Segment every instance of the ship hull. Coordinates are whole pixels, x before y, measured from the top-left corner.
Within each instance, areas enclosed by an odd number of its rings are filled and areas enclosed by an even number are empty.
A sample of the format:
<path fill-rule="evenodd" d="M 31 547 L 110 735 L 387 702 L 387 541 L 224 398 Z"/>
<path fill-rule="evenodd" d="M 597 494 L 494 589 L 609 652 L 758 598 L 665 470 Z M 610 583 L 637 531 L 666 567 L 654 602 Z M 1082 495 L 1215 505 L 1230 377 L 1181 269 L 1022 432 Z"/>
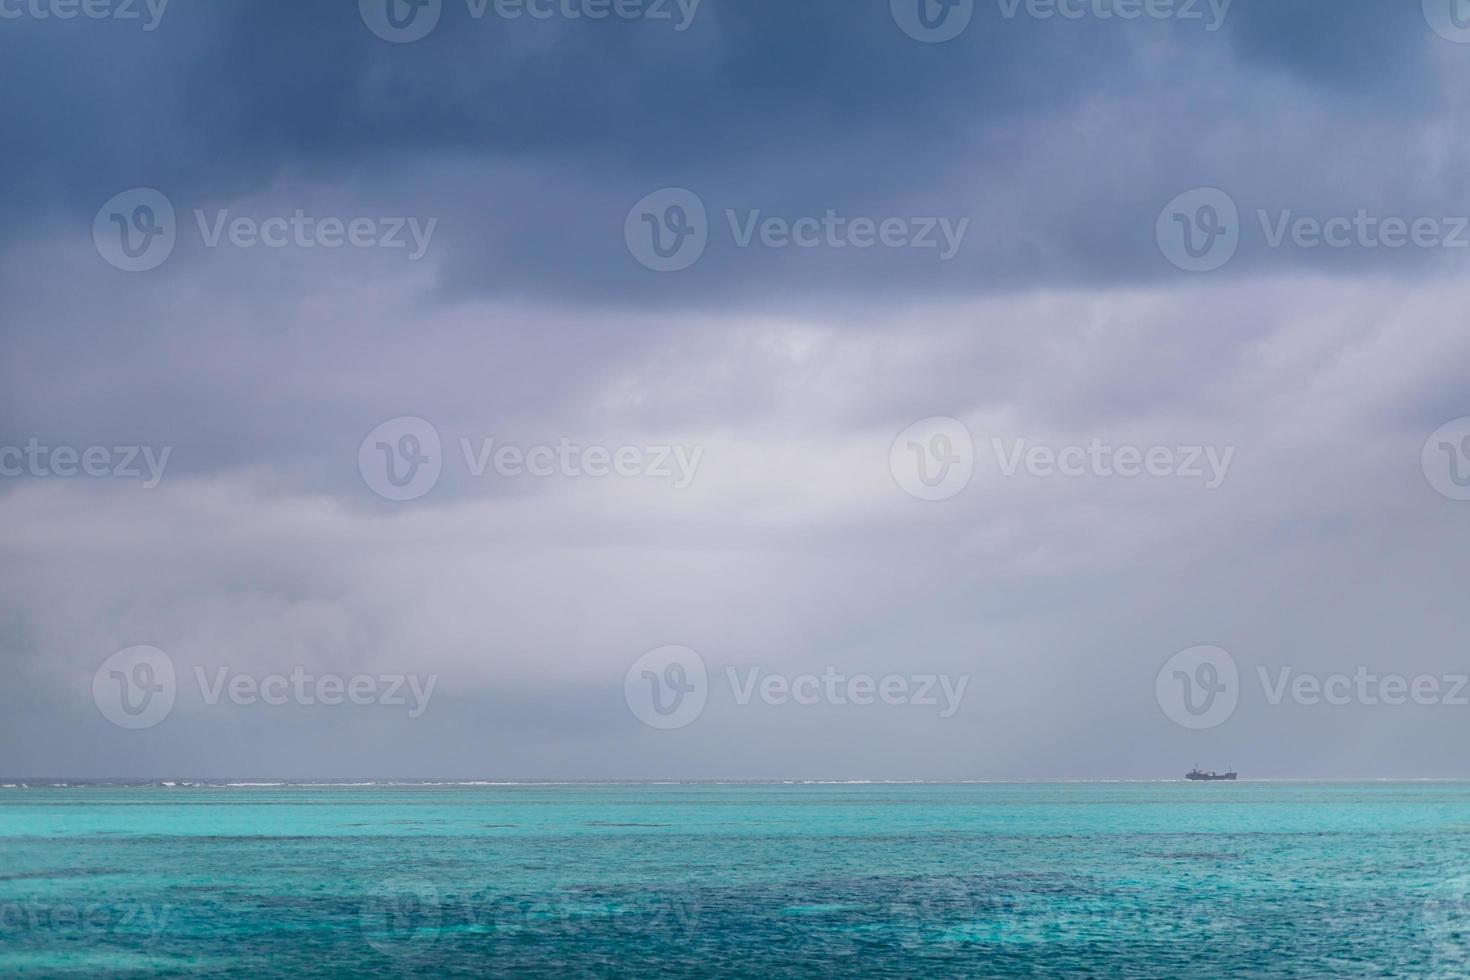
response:
<path fill-rule="evenodd" d="M 1204 774 L 1190 773 L 1185 778 L 1191 781 L 1236 781 L 1237 777 L 1237 773 L 1230 773 L 1221 775 L 1213 774 Z"/>

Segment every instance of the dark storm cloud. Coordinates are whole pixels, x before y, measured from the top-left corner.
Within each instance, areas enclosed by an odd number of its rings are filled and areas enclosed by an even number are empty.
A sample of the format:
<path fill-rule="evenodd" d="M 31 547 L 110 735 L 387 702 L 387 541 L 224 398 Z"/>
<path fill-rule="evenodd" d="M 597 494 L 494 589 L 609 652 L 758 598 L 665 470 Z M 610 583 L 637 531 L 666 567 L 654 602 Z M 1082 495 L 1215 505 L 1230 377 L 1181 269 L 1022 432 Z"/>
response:
<path fill-rule="evenodd" d="M 0 104 L 0 177 L 16 199 L 12 213 L 84 234 L 99 205 L 122 188 L 153 185 L 168 193 L 188 225 L 191 210 L 275 191 L 283 209 L 313 204 L 311 190 L 280 191 L 280 181 L 355 189 L 367 211 L 437 215 L 447 295 L 482 294 L 676 305 L 833 303 L 839 294 L 913 288 L 937 297 L 1068 282 L 1084 284 L 1176 276 L 1155 245 L 1152 223 L 1171 192 L 1220 185 L 1237 198 L 1250 238 L 1232 270 L 1290 263 L 1334 267 L 1434 264 L 1442 253 L 1263 249 L 1254 208 L 1313 209 L 1325 215 L 1376 206 L 1410 217 L 1461 208 L 1457 184 L 1403 180 L 1399 147 L 1383 145 L 1375 120 L 1408 130 L 1444 109 L 1426 48 L 1445 49 L 1415 6 L 1235 0 L 1218 32 L 1201 21 L 1037 18 L 982 0 L 967 31 L 947 44 L 919 44 L 898 28 L 885 0 L 807 2 L 703 0 L 685 31 L 666 21 L 471 18 L 464 0 L 447 0 L 440 25 L 420 42 L 390 45 L 366 29 L 356 3 L 172 3 L 154 32 L 118 23 L 22 19 L 0 21 L 0 83 L 24 96 Z M 969 220 L 953 261 L 938 261 L 937 250 L 737 247 L 736 223 L 824 216 L 830 208 L 844 218 Z M 653 275 L 630 257 L 621 232 L 630 207 L 647 193 L 670 186 L 694 189 L 708 208 L 712 240 L 700 263 L 679 275 Z M 12 245 L 37 229 L 22 219 L 0 232 Z M 1337 118 L 1343 98 L 1356 99 L 1354 125 Z"/>
<path fill-rule="evenodd" d="M 939 122 L 959 123 L 979 115 L 1018 113 L 1060 99 L 1085 84 L 1076 72 L 1101 69 L 1120 55 L 1121 38 L 1101 47 L 1077 38 L 1037 38 L 1020 45 L 977 31 L 965 40 L 967 51 L 944 52 L 916 44 L 897 30 L 883 4 L 702 3 L 688 31 L 656 23 L 472 20 L 462 3 L 448 3 L 440 28 L 419 43 L 388 46 L 364 28 L 355 4 L 226 3 L 188 6 L 176 0 L 156 33 L 127 30 L 116 24 L 22 20 L 6 22 L 0 38 L 6 85 L 33 95 L 7 107 L 6 126 L 22 144 L 22 156 L 10 155 L 7 177 L 44 187 L 39 159 L 70 158 L 53 186 L 85 203 L 104 187 L 93 176 L 144 169 L 163 182 L 220 184 L 221 180 L 266 180 L 280 167 L 374 167 L 397 153 L 424 155 L 460 151 L 496 158 L 600 157 L 608 164 L 640 168 L 714 160 L 780 142 L 884 123 L 915 139 Z M 27 154 L 23 137 L 47 136 Z M 83 75 L 77 65 L 101 68 Z"/>

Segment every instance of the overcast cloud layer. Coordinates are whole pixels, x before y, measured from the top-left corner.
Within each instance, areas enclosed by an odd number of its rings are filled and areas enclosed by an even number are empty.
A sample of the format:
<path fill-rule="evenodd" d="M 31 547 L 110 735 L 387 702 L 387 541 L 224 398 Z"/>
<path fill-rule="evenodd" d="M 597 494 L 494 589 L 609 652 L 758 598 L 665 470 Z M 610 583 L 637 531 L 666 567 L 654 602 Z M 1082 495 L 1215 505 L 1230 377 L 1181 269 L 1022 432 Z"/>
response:
<path fill-rule="evenodd" d="M 1470 717 L 1464 600 L 1470 552 L 1470 35 L 1445 4 L 1320 0 L 1093 4 L 959 3 L 970 22 L 948 41 L 922 40 L 938 0 L 626 0 L 639 17 L 587 18 L 598 0 L 527 0 L 544 19 L 445 0 L 425 37 L 385 39 L 385 2 L 133 4 L 140 17 L 60 18 L 51 0 L 0 0 L 0 180 L 10 192 L 0 239 L 0 766 L 9 777 L 1006 779 L 1175 777 L 1195 762 L 1261 776 L 1462 776 Z M 434 679 L 426 705 L 250 702 L 199 682 L 296 674 Z M 965 685 L 955 704 L 871 703 L 761 695 L 758 678 L 825 674 Z M 166 718 L 133 729 L 109 716 L 109 656 L 136 645 L 161 649 L 177 671 Z M 681 678 L 639 658 L 669 644 L 696 650 L 708 673 L 695 717 L 649 715 L 636 692 Z M 1216 676 L 1186 662 L 1176 704 L 1173 656 L 1201 645 L 1226 650 L 1239 673 L 1223 720 L 1191 699 Z M 1342 703 L 1293 691 L 1295 677 L 1433 678 L 1402 704 L 1357 680 Z M 937 489 L 905 469 L 910 452 L 960 459 L 973 475 Z M 438 477 L 399 487 L 385 468 L 426 450 Z M 1166 452 L 1122 476 L 1118 447 Z M 106 449 L 108 476 L 81 472 L 90 447 Z"/>

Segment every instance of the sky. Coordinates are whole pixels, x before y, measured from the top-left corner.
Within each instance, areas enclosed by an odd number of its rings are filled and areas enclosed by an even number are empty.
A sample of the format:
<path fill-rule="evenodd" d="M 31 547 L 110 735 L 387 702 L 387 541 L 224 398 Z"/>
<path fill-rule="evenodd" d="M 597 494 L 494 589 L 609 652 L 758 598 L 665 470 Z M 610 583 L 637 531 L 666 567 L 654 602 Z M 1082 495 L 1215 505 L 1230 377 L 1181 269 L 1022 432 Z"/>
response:
<path fill-rule="evenodd" d="M 236 0 L 0 0 L 0 181 L 8 190 L 0 255 L 0 778 L 842 779 L 1175 778 L 1194 765 L 1263 777 L 1470 777 L 1465 588 L 1470 550 L 1470 5 L 1454 0 L 339 0 L 308 4 Z"/>

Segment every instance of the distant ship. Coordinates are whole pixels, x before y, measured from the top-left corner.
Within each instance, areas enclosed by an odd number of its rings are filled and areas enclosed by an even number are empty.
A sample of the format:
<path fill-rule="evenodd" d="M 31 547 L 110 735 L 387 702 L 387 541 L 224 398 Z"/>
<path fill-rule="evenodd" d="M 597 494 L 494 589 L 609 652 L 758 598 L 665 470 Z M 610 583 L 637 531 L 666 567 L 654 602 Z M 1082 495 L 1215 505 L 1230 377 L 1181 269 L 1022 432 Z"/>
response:
<path fill-rule="evenodd" d="M 1237 774 L 1234 770 L 1223 773 L 1219 773 L 1212 771 L 1203 771 L 1196 768 L 1187 774 L 1185 778 L 1192 781 L 1235 781 L 1237 778 Z"/>

